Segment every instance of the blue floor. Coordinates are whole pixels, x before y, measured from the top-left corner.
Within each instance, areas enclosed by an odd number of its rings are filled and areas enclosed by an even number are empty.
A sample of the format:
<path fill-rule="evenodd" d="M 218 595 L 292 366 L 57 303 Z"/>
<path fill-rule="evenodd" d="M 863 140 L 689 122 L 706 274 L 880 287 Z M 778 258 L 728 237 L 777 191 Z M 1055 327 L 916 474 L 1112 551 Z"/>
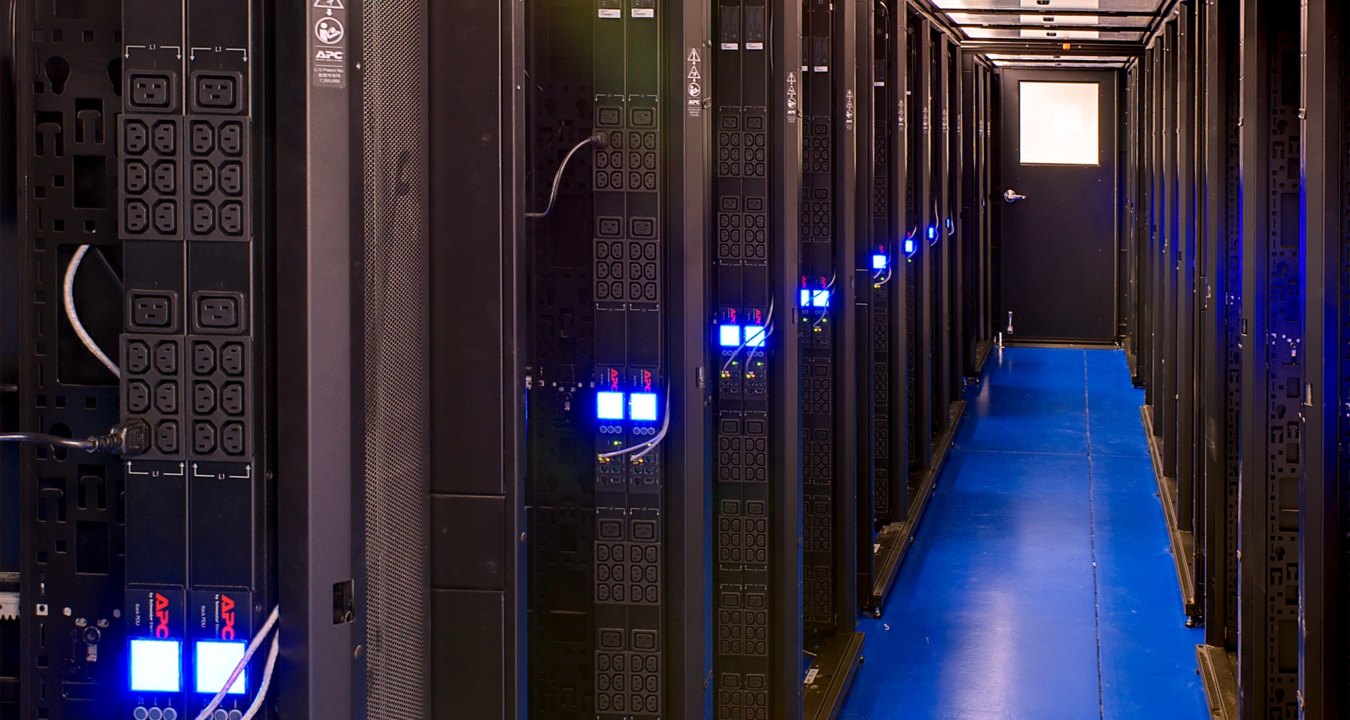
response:
<path fill-rule="evenodd" d="M 1166 529 L 1139 415 L 1143 393 L 1132 388 L 1123 354 L 1119 351 L 1011 348 L 992 351 L 982 382 L 970 393 L 968 411 L 915 543 L 905 561 L 881 620 L 862 620 L 865 658 L 842 715 L 845 720 L 1086 719 L 1204 720 L 1209 717 L 1195 665 L 1195 645 L 1203 640 L 1201 630 L 1186 630 Z"/>

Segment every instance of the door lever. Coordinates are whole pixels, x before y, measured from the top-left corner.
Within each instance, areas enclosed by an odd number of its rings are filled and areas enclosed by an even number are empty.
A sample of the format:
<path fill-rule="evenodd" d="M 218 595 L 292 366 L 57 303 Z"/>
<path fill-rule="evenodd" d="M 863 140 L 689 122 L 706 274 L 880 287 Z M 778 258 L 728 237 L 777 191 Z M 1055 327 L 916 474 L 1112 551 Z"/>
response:
<path fill-rule="evenodd" d="M 1003 197 L 1005 202 L 1009 204 L 1013 204 L 1027 199 L 1028 198 L 1024 195 L 1017 194 L 1015 190 L 1010 188 L 1005 191 Z"/>

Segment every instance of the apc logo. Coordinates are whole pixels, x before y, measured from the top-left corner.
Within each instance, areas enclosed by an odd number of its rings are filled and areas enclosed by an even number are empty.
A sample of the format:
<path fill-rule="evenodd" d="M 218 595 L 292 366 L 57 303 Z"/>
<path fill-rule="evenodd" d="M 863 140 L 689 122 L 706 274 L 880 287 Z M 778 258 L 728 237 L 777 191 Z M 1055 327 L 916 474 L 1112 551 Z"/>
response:
<path fill-rule="evenodd" d="M 236 637 L 235 625 L 236 621 L 235 601 L 228 595 L 221 595 L 220 608 L 223 625 L 219 634 L 221 639 L 226 640 L 234 640 Z"/>
<path fill-rule="evenodd" d="M 154 615 L 155 621 L 154 636 L 157 638 L 168 638 L 170 635 L 170 624 L 169 599 L 164 595 L 160 593 L 154 593 Z"/>
<path fill-rule="evenodd" d="M 342 62 L 344 58 L 344 52 L 340 50 L 329 50 L 321 49 L 316 51 L 315 56 L 315 61 L 326 62 Z"/>

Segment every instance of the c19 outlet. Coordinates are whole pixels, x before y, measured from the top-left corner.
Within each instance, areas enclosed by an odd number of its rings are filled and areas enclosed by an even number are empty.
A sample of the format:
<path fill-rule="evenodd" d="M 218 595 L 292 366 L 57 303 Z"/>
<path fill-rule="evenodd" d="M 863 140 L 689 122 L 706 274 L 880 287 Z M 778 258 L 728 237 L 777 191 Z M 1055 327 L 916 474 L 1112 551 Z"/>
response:
<path fill-rule="evenodd" d="M 196 110 L 200 112 L 229 113 L 238 112 L 243 104 L 240 92 L 241 83 L 239 75 L 234 73 L 198 73 L 193 76 L 194 90 L 192 96 Z"/>

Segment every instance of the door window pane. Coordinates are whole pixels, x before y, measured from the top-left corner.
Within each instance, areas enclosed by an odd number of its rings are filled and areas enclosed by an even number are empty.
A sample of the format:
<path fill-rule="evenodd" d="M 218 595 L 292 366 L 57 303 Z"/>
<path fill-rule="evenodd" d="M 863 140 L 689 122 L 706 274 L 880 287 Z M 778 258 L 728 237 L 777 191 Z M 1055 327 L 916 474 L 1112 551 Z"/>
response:
<path fill-rule="evenodd" d="M 1099 83 L 1041 82 L 1023 82 L 1019 83 L 1020 99 L 1020 162 L 1025 165 L 1088 165 L 1095 166 L 1099 164 Z"/>

